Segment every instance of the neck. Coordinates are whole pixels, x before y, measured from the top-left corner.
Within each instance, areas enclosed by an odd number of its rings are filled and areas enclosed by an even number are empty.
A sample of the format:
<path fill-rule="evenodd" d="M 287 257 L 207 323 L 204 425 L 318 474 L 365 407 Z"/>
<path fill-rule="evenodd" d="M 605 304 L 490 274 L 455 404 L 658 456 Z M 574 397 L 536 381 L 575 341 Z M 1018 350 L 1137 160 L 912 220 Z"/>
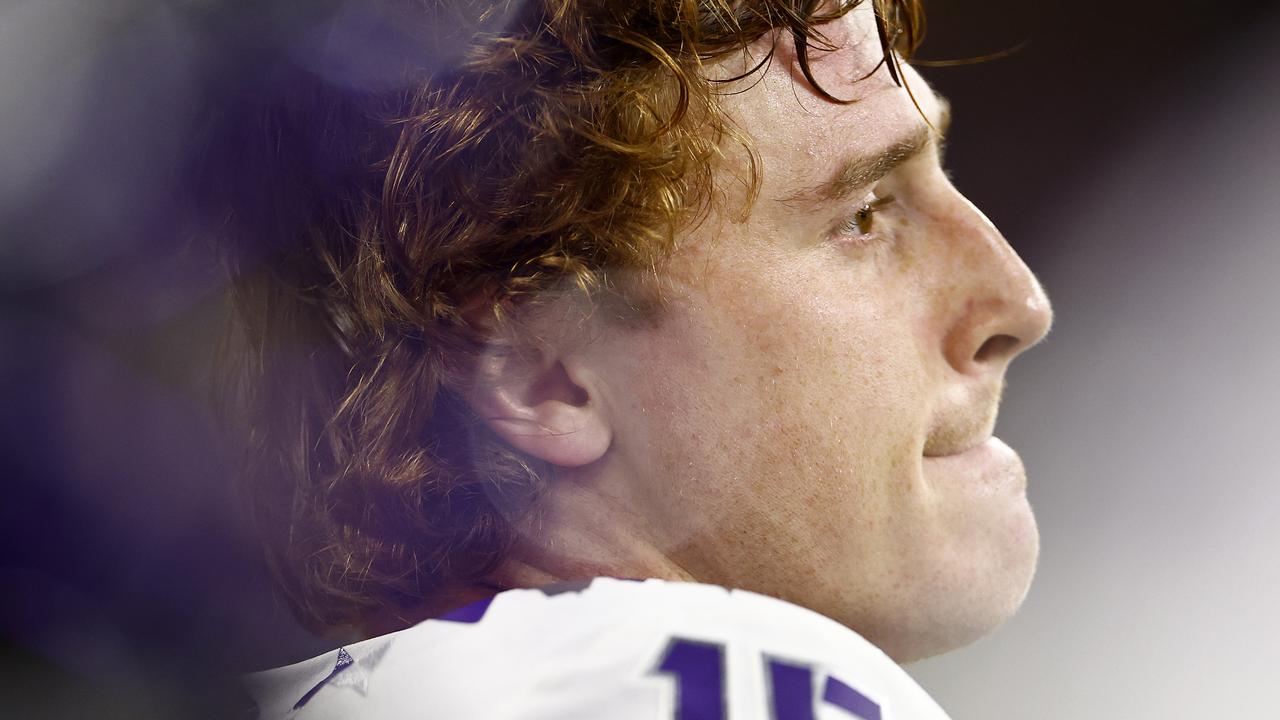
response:
<path fill-rule="evenodd" d="M 429 601 L 407 609 L 384 609 L 359 627 L 367 638 L 400 630 L 508 589 L 544 587 L 562 582 L 585 581 L 599 576 L 637 579 L 654 578 L 692 582 L 697 579 L 667 555 L 668 546 L 658 542 L 649 529 L 653 525 L 635 511 L 637 504 L 618 493 L 611 493 L 598 476 L 588 480 L 563 475 L 552 482 L 553 487 L 517 528 L 517 542 L 497 568 L 481 581 L 439 593 Z"/>
<path fill-rule="evenodd" d="M 508 588 L 545 586 L 559 582 L 588 580 L 595 577 L 652 578 L 691 581 L 695 578 L 669 556 L 670 545 L 654 535 L 652 521 L 637 512 L 638 504 L 620 493 L 609 492 L 609 485 L 593 477 L 589 483 L 570 477 L 561 477 L 533 511 L 517 528 L 519 540 L 504 562 L 489 578 L 496 584 Z"/>

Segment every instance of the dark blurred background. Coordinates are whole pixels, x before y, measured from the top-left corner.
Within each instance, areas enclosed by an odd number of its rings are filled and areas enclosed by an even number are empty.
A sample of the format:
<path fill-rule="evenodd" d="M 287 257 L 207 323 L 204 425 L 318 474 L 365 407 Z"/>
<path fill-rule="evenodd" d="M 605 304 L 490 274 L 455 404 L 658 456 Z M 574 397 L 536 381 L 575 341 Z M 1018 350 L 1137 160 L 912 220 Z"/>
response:
<path fill-rule="evenodd" d="M 1040 577 L 1021 616 L 990 640 L 912 669 L 956 719 L 1007 718 L 1269 716 L 1267 677 L 1280 668 L 1275 619 L 1280 494 L 1267 450 L 1275 448 L 1276 274 L 1280 163 L 1280 13 L 1270 4 L 1182 0 L 1095 4 L 1001 0 L 971 3 L 934 1 L 924 59 L 962 59 L 1022 46 L 1007 59 L 925 72 L 957 108 L 948 161 L 958 184 L 1003 229 L 1055 298 L 1060 324 L 1047 343 L 1016 365 L 1000 433 L 1024 453 L 1045 540 Z M 9 717 L 227 717 L 241 708 L 227 681 L 238 673 L 299 660 L 331 646 L 299 629 L 274 600 L 234 490 L 235 449 L 211 411 L 209 377 L 224 308 L 223 285 L 207 248 L 184 233 L 179 189 L 204 112 L 229 98 L 258 59 L 308 46 L 324 17 L 352 3 L 214 3 L 207 0 L 2 0 L 0 4 L 0 638 L 0 707 Z"/>

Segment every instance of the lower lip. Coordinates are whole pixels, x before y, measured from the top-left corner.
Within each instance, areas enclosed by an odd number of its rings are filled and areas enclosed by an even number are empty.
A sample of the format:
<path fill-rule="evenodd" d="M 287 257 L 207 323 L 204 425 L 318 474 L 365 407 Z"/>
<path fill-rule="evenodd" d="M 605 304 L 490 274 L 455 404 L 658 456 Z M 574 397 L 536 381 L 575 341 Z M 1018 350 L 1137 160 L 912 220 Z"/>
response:
<path fill-rule="evenodd" d="M 982 443 L 958 453 L 940 456 L 924 456 L 926 466 L 946 472 L 976 473 L 986 475 L 1005 469 L 1019 471 L 1022 462 L 1016 452 L 1000 439 L 993 436 Z"/>

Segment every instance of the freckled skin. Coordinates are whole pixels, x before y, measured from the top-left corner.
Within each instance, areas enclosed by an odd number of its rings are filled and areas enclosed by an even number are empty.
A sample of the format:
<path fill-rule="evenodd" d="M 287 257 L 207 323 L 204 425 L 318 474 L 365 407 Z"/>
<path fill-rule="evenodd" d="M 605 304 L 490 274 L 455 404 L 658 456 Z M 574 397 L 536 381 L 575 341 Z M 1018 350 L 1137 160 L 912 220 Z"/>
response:
<path fill-rule="evenodd" d="M 613 439 L 606 458 L 590 468 L 568 473 L 540 516 L 544 556 L 556 548 L 615 573 L 663 575 L 747 588 L 808 606 L 857 630 L 899 660 L 919 659 L 971 641 L 1003 622 L 1020 605 L 1034 570 L 1039 541 L 1020 463 L 1010 452 L 989 463 L 928 457 L 969 447 L 990 435 L 1007 362 L 1042 337 L 1050 324 L 1049 304 L 1037 282 L 999 233 L 947 180 L 932 149 L 882 179 L 877 190 L 896 198 L 876 219 L 879 239 L 866 244 L 832 238 L 830 231 L 857 210 L 861 200 L 807 209 L 779 200 L 830 175 L 838 157 L 875 152 L 923 122 L 911 100 L 883 70 L 857 83 L 880 59 L 869 2 L 828 28 L 841 51 L 815 54 L 814 73 L 830 92 L 859 102 L 840 106 L 820 99 L 798 75 L 790 48 L 783 46 L 763 78 L 741 94 L 724 96 L 725 108 L 754 139 L 763 164 L 761 194 L 745 222 L 735 222 L 733 168 L 744 166 L 741 157 L 728 157 L 717 175 L 729 202 L 683 239 L 666 272 L 672 288 L 663 321 L 641 329 L 605 326 L 585 352 L 599 382 L 593 398 L 608 416 Z M 906 76 L 925 113 L 937 122 L 940 105 L 922 79 L 908 68 Z M 590 534 L 580 529 L 582 516 L 596 519 Z"/>

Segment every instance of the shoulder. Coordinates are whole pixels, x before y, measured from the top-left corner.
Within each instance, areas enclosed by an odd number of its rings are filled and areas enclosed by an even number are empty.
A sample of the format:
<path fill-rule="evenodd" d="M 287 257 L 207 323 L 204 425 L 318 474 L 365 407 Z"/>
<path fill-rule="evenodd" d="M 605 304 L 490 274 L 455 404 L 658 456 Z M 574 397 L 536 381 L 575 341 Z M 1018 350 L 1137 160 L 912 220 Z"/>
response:
<path fill-rule="evenodd" d="M 859 635 L 819 614 L 774 598 L 709 585 L 599 578 L 588 583 L 507 592 L 403 631 L 359 643 L 299 664 L 250 676 L 247 681 L 260 703 L 263 718 L 491 718 L 500 719 L 600 717 L 645 720 L 732 720 L 737 717 L 772 717 L 777 719 L 890 718 L 934 719 L 947 717 L 899 666 Z"/>

